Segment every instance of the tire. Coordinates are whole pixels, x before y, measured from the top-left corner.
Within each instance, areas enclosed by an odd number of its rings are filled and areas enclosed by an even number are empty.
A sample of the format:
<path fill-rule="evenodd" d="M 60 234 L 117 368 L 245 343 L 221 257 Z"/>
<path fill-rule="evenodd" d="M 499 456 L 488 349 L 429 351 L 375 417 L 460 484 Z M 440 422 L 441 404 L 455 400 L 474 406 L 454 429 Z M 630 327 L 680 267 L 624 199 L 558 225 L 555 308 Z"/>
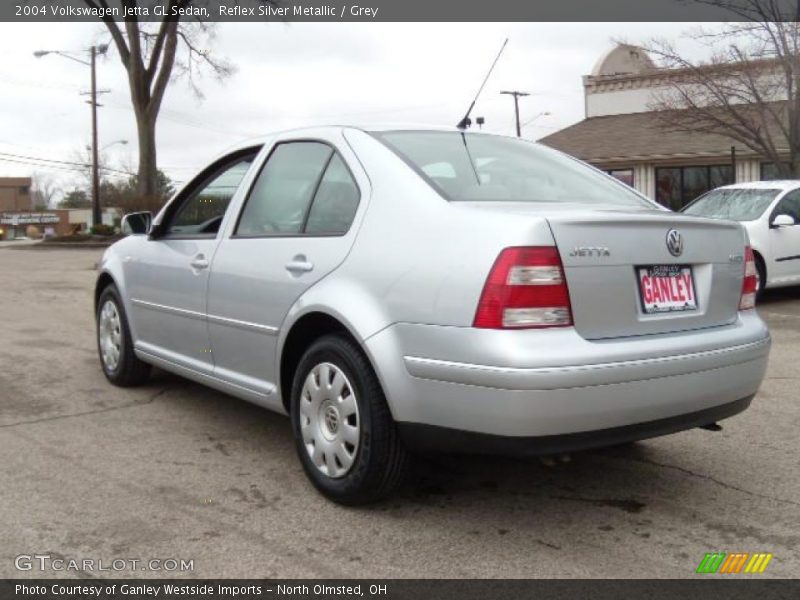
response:
<path fill-rule="evenodd" d="M 344 505 L 359 505 L 376 501 L 392 493 L 401 483 L 408 469 L 409 458 L 387 404 L 384 393 L 368 359 L 356 343 L 341 335 L 327 335 L 315 341 L 305 352 L 299 363 L 294 376 L 291 395 L 291 420 L 298 454 L 306 474 L 316 488 L 329 499 Z"/>
<path fill-rule="evenodd" d="M 765 289 L 766 279 L 766 269 L 765 264 L 763 258 L 759 255 L 755 255 L 755 264 L 758 276 L 758 287 L 756 293 L 756 299 L 757 301 L 761 299 L 763 295 Z"/>
<path fill-rule="evenodd" d="M 118 291 L 115 285 L 111 284 L 104 289 L 99 298 L 96 313 L 97 344 L 101 367 L 106 377 L 112 384 L 122 387 L 128 387 L 140 385 L 146 382 L 150 374 L 151 366 L 138 359 L 135 355 L 126 313 Z M 110 338 L 106 337 L 108 332 L 113 332 Z M 115 348 L 111 349 L 106 345 L 110 343 Z M 116 355 L 116 361 L 110 360 Z"/>

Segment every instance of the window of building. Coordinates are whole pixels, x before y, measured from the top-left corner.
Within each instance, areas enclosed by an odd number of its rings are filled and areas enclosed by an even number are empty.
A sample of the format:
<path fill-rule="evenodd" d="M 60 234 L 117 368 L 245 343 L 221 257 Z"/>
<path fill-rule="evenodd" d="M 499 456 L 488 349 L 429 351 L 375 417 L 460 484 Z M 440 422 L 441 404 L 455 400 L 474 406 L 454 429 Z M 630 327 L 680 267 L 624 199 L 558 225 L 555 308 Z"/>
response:
<path fill-rule="evenodd" d="M 632 187 L 634 186 L 634 174 L 633 169 L 615 169 L 606 171 L 608 174 L 629 186 Z"/>
<path fill-rule="evenodd" d="M 668 167 L 656 169 L 656 200 L 661 204 L 673 210 L 679 210 L 693 200 L 711 189 L 734 182 L 734 173 L 731 165 Z"/>
<path fill-rule="evenodd" d="M 777 164 L 772 162 L 765 162 L 760 164 L 760 180 L 765 181 L 783 179 L 786 177 L 781 175 Z M 789 163 L 783 163 L 785 167 L 790 167 Z"/>

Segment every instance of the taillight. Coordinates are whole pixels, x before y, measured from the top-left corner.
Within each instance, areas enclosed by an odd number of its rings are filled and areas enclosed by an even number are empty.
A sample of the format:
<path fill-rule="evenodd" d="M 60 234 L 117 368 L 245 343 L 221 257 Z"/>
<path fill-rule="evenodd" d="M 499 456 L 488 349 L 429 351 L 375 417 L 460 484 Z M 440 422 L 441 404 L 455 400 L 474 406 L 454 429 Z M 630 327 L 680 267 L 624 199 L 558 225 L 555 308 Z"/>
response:
<path fill-rule="evenodd" d="M 756 300 L 756 294 L 758 287 L 758 277 L 753 250 L 750 246 L 745 246 L 744 276 L 739 306 L 739 310 L 747 310 L 755 308 Z"/>
<path fill-rule="evenodd" d="M 568 290 L 561 261 L 556 247 L 543 247 L 515 247 L 503 249 L 495 262 L 484 286 L 474 320 L 474 327 L 496 329 L 536 328 L 562 327 L 573 325 Z"/>

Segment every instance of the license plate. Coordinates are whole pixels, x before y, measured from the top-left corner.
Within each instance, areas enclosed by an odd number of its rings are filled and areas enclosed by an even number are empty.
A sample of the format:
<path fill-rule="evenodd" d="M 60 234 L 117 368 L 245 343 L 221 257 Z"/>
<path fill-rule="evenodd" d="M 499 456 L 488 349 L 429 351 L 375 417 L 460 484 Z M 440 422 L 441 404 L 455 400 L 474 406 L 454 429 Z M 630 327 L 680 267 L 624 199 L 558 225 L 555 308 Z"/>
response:
<path fill-rule="evenodd" d="M 643 309 L 646 314 L 697 310 L 696 296 L 691 267 L 684 265 L 652 265 L 637 267 L 640 297 Z"/>

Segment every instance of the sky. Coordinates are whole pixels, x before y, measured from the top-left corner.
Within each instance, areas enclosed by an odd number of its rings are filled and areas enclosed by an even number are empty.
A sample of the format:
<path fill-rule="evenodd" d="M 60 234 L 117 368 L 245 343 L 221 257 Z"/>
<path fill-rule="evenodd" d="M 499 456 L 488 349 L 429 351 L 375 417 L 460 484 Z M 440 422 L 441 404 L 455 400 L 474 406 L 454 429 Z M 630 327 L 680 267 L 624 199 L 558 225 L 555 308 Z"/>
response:
<path fill-rule="evenodd" d="M 675 40 L 693 52 L 700 52 L 689 35 L 692 23 L 459 23 L 449 24 L 341 23 L 218 23 L 213 51 L 233 63 L 237 72 L 222 82 L 207 74 L 198 83 L 204 97 L 197 97 L 185 79 L 177 78 L 168 88 L 157 126 L 158 164 L 176 182 L 184 182 L 218 155 L 243 140 L 282 129 L 306 125 L 405 122 L 453 125 L 462 117 L 505 38 L 510 40 L 472 115 L 486 118 L 485 130 L 510 135 L 514 133 L 513 99 L 498 92 L 510 89 L 531 93 L 519 102 L 524 138 L 537 139 L 584 118 L 582 76 L 590 73 L 598 58 L 618 40 L 635 43 L 659 37 Z M 27 176 L 48 171 L 63 191 L 81 184 L 82 177 L 73 171 L 48 168 L 28 157 L 77 162 L 90 141 L 90 109 L 82 93 L 89 89 L 89 68 L 56 55 L 35 58 L 36 50 L 61 50 L 80 53 L 93 43 L 109 43 L 109 36 L 100 23 L 1 23 L 0 32 L 0 176 Z M 130 103 L 125 71 L 113 49 L 98 62 L 98 88 L 110 91 L 100 99 L 99 134 L 104 164 L 122 171 L 135 170 L 137 157 L 135 120 Z"/>

